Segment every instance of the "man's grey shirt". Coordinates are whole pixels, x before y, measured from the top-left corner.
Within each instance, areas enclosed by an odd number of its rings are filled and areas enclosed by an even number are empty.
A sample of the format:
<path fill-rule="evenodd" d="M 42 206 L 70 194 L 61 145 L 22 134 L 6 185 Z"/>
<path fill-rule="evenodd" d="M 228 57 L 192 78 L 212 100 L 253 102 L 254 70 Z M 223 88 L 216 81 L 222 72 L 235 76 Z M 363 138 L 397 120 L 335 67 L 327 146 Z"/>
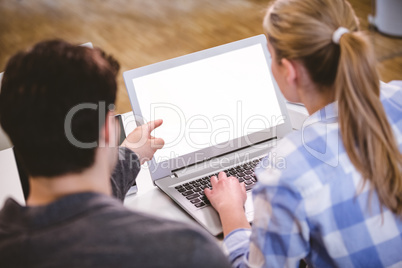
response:
<path fill-rule="evenodd" d="M 131 210 L 123 206 L 122 201 L 126 192 L 132 185 L 140 169 L 138 159 L 130 149 L 121 148 L 119 161 L 111 179 L 113 192 L 118 199 L 97 193 L 89 192 L 75 194 L 64 197 L 46 206 L 29 207 L 21 206 L 12 199 L 8 199 L 0 213 L 0 267 L 153 267 L 228 267 L 228 261 L 212 237 L 200 228 L 183 223 L 164 219 Z"/>

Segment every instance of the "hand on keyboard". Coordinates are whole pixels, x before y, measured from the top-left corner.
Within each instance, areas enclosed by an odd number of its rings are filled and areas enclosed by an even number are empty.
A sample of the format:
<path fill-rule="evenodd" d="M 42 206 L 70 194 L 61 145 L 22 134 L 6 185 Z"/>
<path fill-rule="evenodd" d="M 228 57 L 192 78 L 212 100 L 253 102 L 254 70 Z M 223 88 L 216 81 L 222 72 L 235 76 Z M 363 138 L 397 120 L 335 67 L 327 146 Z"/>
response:
<path fill-rule="evenodd" d="M 210 205 L 210 201 L 204 193 L 204 189 L 208 188 L 210 189 L 212 188 L 211 181 L 211 177 L 219 175 L 216 173 L 184 183 L 175 187 L 175 189 L 179 192 L 197 208 L 202 208 Z M 260 159 L 255 159 L 251 161 L 225 170 L 220 173 L 226 174 L 226 176 L 232 176 L 236 178 L 240 183 L 244 183 L 246 191 L 251 190 L 257 181 L 254 171 L 255 166 L 259 163 Z"/>
<path fill-rule="evenodd" d="M 246 199 L 247 199 L 246 190 L 244 182 L 239 182 L 237 178 L 233 177 L 228 177 L 224 172 L 220 172 L 217 178 L 216 176 L 211 176 L 211 181 L 212 189 L 207 188 L 204 190 L 207 197 L 210 201 L 213 207 L 220 213 L 224 211 L 238 210 L 239 208 L 243 209 Z"/>

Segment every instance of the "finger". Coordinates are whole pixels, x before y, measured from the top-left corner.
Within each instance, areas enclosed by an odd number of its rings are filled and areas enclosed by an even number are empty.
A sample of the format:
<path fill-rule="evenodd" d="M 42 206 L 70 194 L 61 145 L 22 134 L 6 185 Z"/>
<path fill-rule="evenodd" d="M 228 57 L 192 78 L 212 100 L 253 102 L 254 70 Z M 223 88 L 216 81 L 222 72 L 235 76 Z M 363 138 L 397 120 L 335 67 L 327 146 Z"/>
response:
<path fill-rule="evenodd" d="M 163 120 L 161 119 L 156 119 L 158 120 L 151 121 L 147 123 L 148 130 L 147 128 L 148 133 L 150 133 L 155 129 L 160 126 L 163 122 Z"/>
<path fill-rule="evenodd" d="M 160 149 L 163 148 L 163 147 L 165 143 L 163 139 L 161 138 L 156 138 L 152 137 L 151 140 L 152 148 L 156 149 Z"/>
<path fill-rule="evenodd" d="M 218 181 L 218 178 L 216 176 L 212 176 L 210 179 L 212 188 L 213 188 L 217 185 Z"/>
<path fill-rule="evenodd" d="M 209 197 L 211 193 L 211 189 L 209 189 L 208 187 L 204 189 L 204 192 L 208 199 L 209 199 Z"/>
<path fill-rule="evenodd" d="M 219 179 L 223 179 L 228 177 L 227 176 L 225 172 L 219 172 L 218 177 Z"/>
<path fill-rule="evenodd" d="M 242 189 L 246 190 L 244 189 L 247 189 L 245 187 L 245 183 L 243 182 L 240 183 Z"/>
<path fill-rule="evenodd" d="M 246 191 L 245 183 L 243 182 L 240 183 L 243 194 L 246 195 L 247 194 Z"/>
<path fill-rule="evenodd" d="M 238 182 L 239 182 L 237 178 L 233 176 L 229 176 L 231 177 L 228 177 L 228 179 L 234 180 Z"/>

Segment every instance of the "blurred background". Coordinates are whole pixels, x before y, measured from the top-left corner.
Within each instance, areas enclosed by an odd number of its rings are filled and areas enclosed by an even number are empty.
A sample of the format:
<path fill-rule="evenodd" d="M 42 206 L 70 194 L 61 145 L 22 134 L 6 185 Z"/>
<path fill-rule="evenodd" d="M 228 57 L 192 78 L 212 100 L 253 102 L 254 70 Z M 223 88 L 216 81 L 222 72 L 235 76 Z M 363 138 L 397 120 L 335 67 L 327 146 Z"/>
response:
<path fill-rule="evenodd" d="M 118 80 L 119 87 L 116 106 L 116 113 L 123 113 L 131 110 L 122 75 L 124 71 L 201 50 L 263 33 L 262 20 L 269 0 L 84 0 L 0 0 L 0 72 L 4 71 L 7 60 L 15 53 L 45 39 L 61 38 L 69 42 L 79 44 L 90 42 L 114 56 L 122 64 Z M 402 80 L 402 38 L 391 37 L 379 33 L 369 25 L 367 17 L 375 11 L 372 0 L 349 0 L 361 21 L 362 29 L 367 31 L 374 46 L 379 64 L 378 67 L 383 81 Z"/>

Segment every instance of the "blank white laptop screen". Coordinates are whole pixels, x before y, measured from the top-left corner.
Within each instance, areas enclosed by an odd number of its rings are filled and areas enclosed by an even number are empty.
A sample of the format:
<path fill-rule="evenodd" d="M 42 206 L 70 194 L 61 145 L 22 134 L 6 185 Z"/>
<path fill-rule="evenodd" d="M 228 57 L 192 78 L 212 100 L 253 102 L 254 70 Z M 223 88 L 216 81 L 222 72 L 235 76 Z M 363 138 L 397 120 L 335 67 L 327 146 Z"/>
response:
<path fill-rule="evenodd" d="M 164 119 L 163 125 L 154 132 L 154 136 L 164 138 L 166 147 L 157 151 L 154 157 L 157 163 L 215 145 L 227 146 L 226 142 L 265 129 L 284 123 L 269 69 L 261 43 L 179 66 L 132 79 L 142 114 L 145 123 L 157 119 Z"/>

